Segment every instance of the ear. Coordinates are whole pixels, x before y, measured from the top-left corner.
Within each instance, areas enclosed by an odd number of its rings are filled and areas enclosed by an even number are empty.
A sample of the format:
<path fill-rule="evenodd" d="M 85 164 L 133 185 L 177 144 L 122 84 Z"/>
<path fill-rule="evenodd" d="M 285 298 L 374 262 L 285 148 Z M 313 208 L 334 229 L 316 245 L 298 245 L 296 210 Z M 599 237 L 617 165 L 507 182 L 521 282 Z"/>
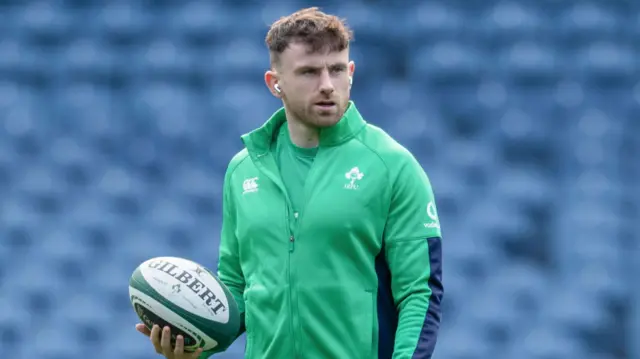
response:
<path fill-rule="evenodd" d="M 349 77 L 353 78 L 355 70 L 355 65 L 354 61 L 350 61 L 348 64 L 348 69 Z"/>
<path fill-rule="evenodd" d="M 277 72 L 270 70 L 266 71 L 264 78 L 265 82 L 265 83 L 272 95 L 280 99 L 283 95 L 275 90 L 275 85 L 276 85 L 278 81 L 277 76 Z"/>
<path fill-rule="evenodd" d="M 348 64 L 348 71 L 350 76 L 353 76 L 355 71 L 355 65 L 354 61 L 350 61 Z"/>

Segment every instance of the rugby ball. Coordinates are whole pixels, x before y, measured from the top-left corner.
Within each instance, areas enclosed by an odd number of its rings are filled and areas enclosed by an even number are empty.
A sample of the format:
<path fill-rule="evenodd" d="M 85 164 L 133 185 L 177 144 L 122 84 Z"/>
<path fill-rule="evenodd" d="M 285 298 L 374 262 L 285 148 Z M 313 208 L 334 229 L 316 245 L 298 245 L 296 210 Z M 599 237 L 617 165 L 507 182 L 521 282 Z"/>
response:
<path fill-rule="evenodd" d="M 201 347 L 206 351 L 224 352 L 233 342 L 239 332 L 240 316 L 237 304 L 228 288 L 207 268 L 187 259 L 174 257 L 157 257 L 145 261 L 137 267 L 130 278 L 129 289 L 130 300 L 136 313 L 143 323 L 150 329 L 157 323 L 162 328 L 168 325 L 171 329 L 171 342 L 173 346 L 178 335 L 183 335 L 185 352 L 192 352 Z"/>

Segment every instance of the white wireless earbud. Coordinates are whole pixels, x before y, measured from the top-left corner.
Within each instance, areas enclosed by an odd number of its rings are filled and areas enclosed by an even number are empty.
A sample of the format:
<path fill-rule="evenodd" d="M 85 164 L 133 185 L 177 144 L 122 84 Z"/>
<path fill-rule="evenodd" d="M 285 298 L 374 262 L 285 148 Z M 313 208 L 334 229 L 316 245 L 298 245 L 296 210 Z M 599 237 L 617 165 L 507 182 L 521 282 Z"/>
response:
<path fill-rule="evenodd" d="M 350 75 L 349 78 L 349 82 L 351 86 L 353 83 L 353 79 Z"/>
<path fill-rule="evenodd" d="M 274 87 L 275 91 L 279 93 L 281 93 L 281 90 L 278 84 L 275 84 Z"/>

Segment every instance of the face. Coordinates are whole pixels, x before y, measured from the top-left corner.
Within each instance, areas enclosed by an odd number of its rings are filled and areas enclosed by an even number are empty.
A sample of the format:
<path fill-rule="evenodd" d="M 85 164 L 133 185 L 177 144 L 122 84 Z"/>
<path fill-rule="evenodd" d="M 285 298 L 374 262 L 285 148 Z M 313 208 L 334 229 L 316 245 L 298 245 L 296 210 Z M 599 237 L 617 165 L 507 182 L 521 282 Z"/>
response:
<path fill-rule="evenodd" d="M 279 63 L 274 71 L 268 71 L 265 76 L 267 85 L 274 95 L 282 99 L 288 112 L 298 121 L 306 125 L 319 128 L 332 126 L 338 122 L 344 114 L 350 98 L 350 85 L 349 78 L 353 75 L 355 64 L 349 61 L 349 51 L 309 53 L 305 44 L 293 43 L 279 57 Z M 274 87 L 276 83 L 282 91 L 278 93 Z"/>

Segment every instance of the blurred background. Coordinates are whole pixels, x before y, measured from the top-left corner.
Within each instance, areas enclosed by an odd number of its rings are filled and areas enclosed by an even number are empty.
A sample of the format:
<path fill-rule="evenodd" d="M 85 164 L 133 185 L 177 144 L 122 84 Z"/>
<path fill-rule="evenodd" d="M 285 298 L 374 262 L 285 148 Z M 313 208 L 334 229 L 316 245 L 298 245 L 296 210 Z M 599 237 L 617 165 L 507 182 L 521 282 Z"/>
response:
<path fill-rule="evenodd" d="M 443 322 L 435 359 L 640 359 L 640 158 L 640 0 L 516 0 L 332 1 L 42 0 L 1 0 L 0 5 L 0 357 L 8 359 L 157 359 L 148 341 L 133 329 L 138 320 L 128 300 L 128 277 L 140 262 L 157 255 L 183 256 L 216 268 L 223 173 L 232 155 L 241 149 L 240 135 L 262 124 L 280 105 L 266 90 L 262 76 L 269 63 L 264 38 L 271 22 L 303 7 L 316 6 L 346 18 L 355 31 L 352 55 L 357 65 L 352 97 L 367 120 L 385 129 L 417 156 L 433 182 L 443 228 L 445 296 Z M 244 336 L 229 351 L 218 358 L 242 358 Z"/>

